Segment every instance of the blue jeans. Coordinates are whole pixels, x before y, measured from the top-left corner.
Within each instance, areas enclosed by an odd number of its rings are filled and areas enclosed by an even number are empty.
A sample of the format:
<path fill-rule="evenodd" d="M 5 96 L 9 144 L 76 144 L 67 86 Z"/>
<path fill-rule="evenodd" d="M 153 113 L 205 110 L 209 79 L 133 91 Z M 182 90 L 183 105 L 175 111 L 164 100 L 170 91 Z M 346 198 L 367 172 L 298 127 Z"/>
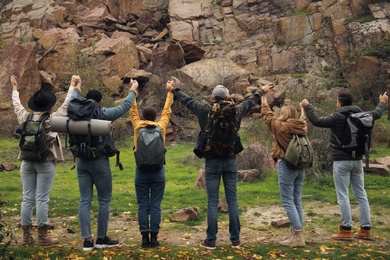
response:
<path fill-rule="evenodd" d="M 290 222 L 291 228 L 300 229 L 303 227 L 303 220 L 302 197 L 302 191 L 304 179 L 305 169 L 290 168 L 283 159 L 278 161 L 278 181 L 280 193 L 281 200 L 284 207 L 286 211 L 288 218 Z"/>
<path fill-rule="evenodd" d="M 23 189 L 23 198 L 21 206 L 21 225 L 32 225 L 33 206 L 36 204 L 36 211 L 37 225 L 40 226 L 48 225 L 48 206 L 50 198 L 50 193 L 52 189 L 56 168 L 55 161 L 46 161 L 38 162 L 22 161 L 20 171 Z"/>
<path fill-rule="evenodd" d="M 90 209 L 93 197 L 93 187 L 95 184 L 97 192 L 99 206 L 98 210 L 97 225 L 97 238 L 104 238 L 107 234 L 110 211 L 110 203 L 112 195 L 112 177 L 111 170 L 108 158 L 100 158 L 98 159 L 78 159 L 77 168 L 80 195 L 79 216 L 79 221 L 82 237 L 84 239 L 92 237 L 91 230 L 91 224 Z"/>
<path fill-rule="evenodd" d="M 161 218 L 161 205 L 165 189 L 166 180 L 164 167 L 158 171 L 154 172 L 145 172 L 136 167 L 135 187 L 138 206 L 138 220 L 140 232 L 158 232 L 160 228 Z M 149 214 L 150 216 L 150 222 L 149 219 Z"/>
<path fill-rule="evenodd" d="M 231 242 L 238 242 L 240 239 L 240 224 L 237 197 L 237 175 L 238 177 L 236 158 L 231 159 L 206 159 L 205 164 L 205 177 L 208 200 L 207 213 L 207 234 L 206 241 L 210 244 L 215 244 L 217 238 L 216 237 L 218 230 L 218 212 L 219 190 L 221 178 L 222 176 L 229 214 L 229 233 Z"/>
<path fill-rule="evenodd" d="M 364 179 L 363 162 L 360 160 L 353 160 L 349 161 L 333 161 L 333 170 L 334 180 L 337 197 L 337 201 L 340 207 L 341 215 L 342 226 L 348 227 L 352 227 L 352 220 L 350 203 L 349 194 L 349 185 L 351 184 L 353 193 L 358 205 L 360 214 L 360 223 L 361 227 L 370 227 L 370 208 L 366 192 L 364 186 Z"/>

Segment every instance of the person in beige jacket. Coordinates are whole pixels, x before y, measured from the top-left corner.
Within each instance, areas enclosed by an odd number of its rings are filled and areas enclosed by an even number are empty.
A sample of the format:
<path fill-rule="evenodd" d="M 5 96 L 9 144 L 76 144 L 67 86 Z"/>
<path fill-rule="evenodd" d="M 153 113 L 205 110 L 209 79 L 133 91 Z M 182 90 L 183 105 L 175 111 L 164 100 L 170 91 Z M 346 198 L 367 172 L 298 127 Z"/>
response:
<path fill-rule="evenodd" d="M 305 246 L 305 243 L 302 231 L 303 225 L 302 192 L 305 170 L 291 167 L 284 159 L 285 152 L 294 134 L 303 135 L 307 133 L 307 122 L 304 110 L 301 103 L 301 116 L 299 117 L 297 109 L 293 106 L 289 105 L 281 108 L 279 117 L 276 117 L 267 103 L 267 94 L 269 88 L 263 87 L 264 94 L 261 98 L 261 116 L 271 131 L 274 137 L 272 148 L 272 158 L 277 161 L 278 173 L 278 180 L 281 200 L 289 219 L 291 227 L 291 232 L 289 237 L 278 244 L 288 246 Z"/>
<path fill-rule="evenodd" d="M 21 205 L 21 224 L 23 231 L 23 245 L 33 244 L 35 240 L 31 230 L 32 224 L 33 207 L 36 206 L 36 217 L 38 229 L 38 237 L 36 244 L 42 246 L 52 245 L 58 243 L 58 239 L 51 238 L 47 232 L 48 228 L 48 206 L 56 169 L 56 163 L 64 160 L 62 149 L 58 133 L 51 131 L 51 118 L 55 116 L 67 117 L 67 108 L 69 100 L 78 93 L 73 90 L 77 87 L 80 91 L 79 77 L 75 75 L 72 76 L 71 83 L 67 95 L 63 104 L 54 112 L 51 111 L 56 102 L 56 96 L 51 92 L 41 89 L 35 92 L 28 102 L 28 106 L 33 112 L 27 111 L 20 101 L 16 76 L 12 75 L 10 79 L 13 90 L 12 95 L 12 100 L 16 116 L 19 123 L 25 122 L 32 113 L 32 119 L 37 120 L 46 113 L 50 113 L 49 117 L 44 123 L 46 132 L 45 134 L 49 150 L 47 157 L 42 160 L 36 161 L 32 161 L 22 160 L 20 169 L 23 191 L 23 199 Z M 20 153 L 18 159 L 21 159 Z"/>

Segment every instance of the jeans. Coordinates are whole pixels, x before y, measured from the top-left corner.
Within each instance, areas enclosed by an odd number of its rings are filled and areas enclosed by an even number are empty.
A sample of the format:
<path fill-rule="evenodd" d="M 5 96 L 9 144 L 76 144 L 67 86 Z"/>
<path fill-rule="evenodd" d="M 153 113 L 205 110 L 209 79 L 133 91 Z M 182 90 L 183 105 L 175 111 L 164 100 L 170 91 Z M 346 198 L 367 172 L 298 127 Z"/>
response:
<path fill-rule="evenodd" d="M 283 159 L 278 161 L 278 181 L 280 193 L 281 200 L 284 207 L 286 211 L 288 218 L 290 222 L 291 228 L 298 229 L 302 229 L 303 225 L 303 220 L 302 197 L 302 191 L 304 179 L 305 170 L 303 169 L 293 168 L 289 167 Z"/>
<path fill-rule="evenodd" d="M 333 161 L 333 171 L 335 187 L 337 195 L 337 201 L 340 207 L 341 215 L 342 226 L 348 227 L 352 227 L 352 220 L 350 203 L 349 194 L 349 185 L 351 184 L 353 193 L 358 205 L 360 214 L 360 223 L 361 227 L 370 227 L 370 208 L 366 192 L 364 186 L 364 179 L 363 162 L 360 160 L 353 160 L 349 161 Z"/>
<path fill-rule="evenodd" d="M 219 190 L 221 178 L 222 176 L 229 214 L 229 233 L 231 242 L 238 242 L 240 239 L 240 224 L 237 197 L 237 178 L 238 174 L 237 169 L 237 163 L 235 158 L 231 159 L 206 159 L 205 164 L 205 177 L 208 200 L 207 213 L 207 234 L 206 241 L 210 244 L 215 244 L 217 238 L 216 237 L 218 230 L 218 212 Z"/>
<path fill-rule="evenodd" d="M 136 168 L 135 184 L 136 194 L 138 206 L 138 220 L 140 232 L 158 232 L 160 228 L 161 218 L 161 205 L 165 189 L 166 180 L 165 171 L 164 167 L 158 171 L 154 172 L 146 172 Z M 150 222 L 149 219 L 149 214 L 150 216 Z"/>
<path fill-rule="evenodd" d="M 23 198 L 21 206 L 21 225 L 32 225 L 33 206 L 36 204 L 36 210 L 37 226 L 43 226 L 48 224 L 48 205 L 50 198 L 50 193 L 52 189 L 56 169 L 56 165 L 55 161 L 44 161 L 38 162 L 22 161 L 20 171 L 23 189 Z"/>
<path fill-rule="evenodd" d="M 97 238 L 104 238 L 107 234 L 110 211 L 110 203 L 112 196 L 112 177 L 111 170 L 108 158 L 100 158 L 98 159 L 78 159 L 77 168 L 80 195 L 79 216 L 79 222 L 83 239 L 90 238 L 92 237 L 91 230 L 91 224 L 90 209 L 93 197 L 93 186 L 95 185 L 97 191 L 99 207 L 98 206 L 97 229 Z"/>

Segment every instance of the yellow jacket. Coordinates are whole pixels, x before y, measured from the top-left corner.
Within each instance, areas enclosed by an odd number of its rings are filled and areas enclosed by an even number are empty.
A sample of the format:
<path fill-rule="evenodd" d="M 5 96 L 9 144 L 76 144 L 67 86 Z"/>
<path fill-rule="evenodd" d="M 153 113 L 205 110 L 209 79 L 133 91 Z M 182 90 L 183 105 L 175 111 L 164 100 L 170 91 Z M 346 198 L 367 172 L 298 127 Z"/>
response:
<path fill-rule="evenodd" d="M 171 110 L 171 106 L 173 102 L 173 94 L 172 92 L 168 92 L 165 104 L 162 113 L 160 120 L 158 122 L 147 120 L 142 120 L 140 119 L 137 105 L 137 102 L 134 102 L 130 110 L 130 118 L 132 125 L 134 129 L 134 153 L 137 149 L 137 142 L 138 134 L 141 128 L 152 125 L 153 126 L 157 126 L 161 129 L 164 142 L 165 143 L 166 130 L 169 123 L 170 116 L 172 111 Z"/>

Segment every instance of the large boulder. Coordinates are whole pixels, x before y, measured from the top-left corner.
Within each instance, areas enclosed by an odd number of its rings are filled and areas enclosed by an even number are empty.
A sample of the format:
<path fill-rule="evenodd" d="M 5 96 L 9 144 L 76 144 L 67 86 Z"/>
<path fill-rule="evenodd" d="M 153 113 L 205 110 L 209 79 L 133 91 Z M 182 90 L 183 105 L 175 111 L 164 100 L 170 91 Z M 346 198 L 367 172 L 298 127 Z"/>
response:
<path fill-rule="evenodd" d="M 32 43 L 19 44 L 15 45 L 6 51 L 0 54 L 0 67 L 2 68 L 0 71 L 0 86 L 4 86 L 0 88 L 0 100 L 10 102 L 10 100 L 12 89 L 10 82 L 10 77 L 13 73 L 17 76 L 18 86 L 22 103 L 25 103 L 32 95 L 36 91 L 41 88 L 40 81 L 40 75 L 36 61 L 36 55 L 37 47 L 35 43 L 31 42 Z"/>
<path fill-rule="evenodd" d="M 247 76 L 248 72 L 233 62 L 229 59 L 225 58 L 215 58 L 213 59 L 204 59 L 197 62 L 192 63 L 183 67 L 179 71 L 191 77 L 195 83 L 199 85 L 208 87 L 211 94 L 211 89 L 215 87 L 216 85 L 221 84 L 229 88 L 229 89 L 232 94 L 236 89 L 235 83 L 237 79 L 243 76 Z"/>

